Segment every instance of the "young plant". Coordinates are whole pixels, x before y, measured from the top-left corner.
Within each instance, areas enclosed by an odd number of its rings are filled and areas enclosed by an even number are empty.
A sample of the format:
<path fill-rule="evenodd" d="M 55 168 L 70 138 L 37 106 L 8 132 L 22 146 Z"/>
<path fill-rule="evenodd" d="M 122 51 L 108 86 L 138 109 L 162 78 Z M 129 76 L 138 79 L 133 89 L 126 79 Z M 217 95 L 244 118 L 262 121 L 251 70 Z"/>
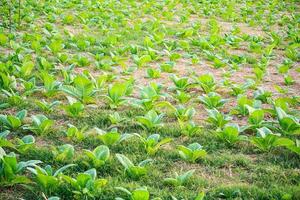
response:
<path fill-rule="evenodd" d="M 175 177 L 173 178 L 165 178 L 163 181 L 165 184 L 177 187 L 180 186 L 184 186 L 190 179 L 195 171 L 196 170 L 190 170 L 180 175 L 178 175 L 175 171 Z"/>
<path fill-rule="evenodd" d="M 52 42 L 46 47 L 55 55 L 63 50 L 64 46 L 65 46 L 62 41 L 63 40 L 56 39 L 54 40 L 50 41 Z"/>
<path fill-rule="evenodd" d="M 162 117 L 163 119 L 164 115 L 163 113 L 158 115 L 155 110 L 149 110 L 151 111 L 147 112 L 145 116 L 140 116 L 136 117 L 137 122 L 144 128 L 150 130 L 151 130 L 159 128 L 163 126 L 162 121 Z"/>
<path fill-rule="evenodd" d="M 54 156 L 56 161 L 61 162 L 67 162 L 72 161 L 73 157 L 74 157 L 75 151 L 73 145 L 69 144 L 65 144 L 57 147 L 54 147 L 52 152 Z"/>
<path fill-rule="evenodd" d="M 244 129 L 249 129 L 254 130 L 263 126 L 267 123 L 264 121 L 265 111 L 261 109 L 256 109 L 250 106 L 246 105 L 247 108 L 249 113 L 248 121 L 249 125 Z"/>
<path fill-rule="evenodd" d="M 28 129 L 35 133 L 35 134 L 40 135 L 44 135 L 50 132 L 52 127 L 54 123 L 54 121 L 47 118 L 46 116 L 42 115 L 34 115 L 31 117 L 32 121 L 32 125 L 24 128 L 27 129 Z"/>
<path fill-rule="evenodd" d="M 198 192 L 196 196 L 194 196 L 196 197 L 192 199 L 195 200 L 203 200 L 205 196 L 205 194 L 202 190 L 202 192 Z M 177 197 L 172 196 L 172 200 L 180 200 L 176 198 Z"/>
<path fill-rule="evenodd" d="M 203 91 L 207 94 L 210 92 L 214 92 L 216 88 L 216 84 L 214 76 L 211 74 L 205 74 L 200 76 L 195 79 L 196 83 L 197 84 L 201 87 Z"/>
<path fill-rule="evenodd" d="M 226 99 L 222 99 L 222 97 L 218 94 L 214 92 L 209 92 L 211 93 L 206 94 L 208 95 L 204 94 L 203 96 L 199 96 L 199 99 L 201 103 L 205 105 L 206 108 L 211 109 L 216 108 L 220 108 L 224 106 L 224 105 L 227 101 Z"/>
<path fill-rule="evenodd" d="M 44 168 L 42 168 L 38 166 L 27 167 L 27 169 L 35 175 L 35 181 L 40 189 L 45 193 L 50 195 L 51 194 L 55 193 L 55 192 L 59 187 L 61 185 L 60 183 L 60 179 L 63 174 L 62 175 L 63 171 L 64 171 L 69 168 L 75 166 L 75 164 L 69 164 L 59 168 L 55 173 L 50 165 L 48 165 Z"/>
<path fill-rule="evenodd" d="M 137 179 L 141 177 L 142 176 L 146 175 L 148 170 L 147 171 L 147 166 L 151 161 L 152 163 L 152 159 L 147 159 L 141 162 L 137 165 L 135 165 L 125 156 L 121 154 L 116 154 L 116 156 L 118 160 L 123 166 L 125 169 L 125 174 L 134 179 Z"/>
<path fill-rule="evenodd" d="M 36 104 L 40 109 L 48 114 L 53 112 L 54 108 L 55 107 L 61 103 L 58 101 L 54 101 L 50 103 L 46 102 L 45 100 L 39 101 L 37 99 Z"/>
<path fill-rule="evenodd" d="M 69 97 L 67 97 L 69 102 L 69 104 L 65 106 L 63 106 L 63 107 L 65 111 L 70 117 L 74 117 L 74 118 L 78 117 L 84 112 L 84 108 L 85 106 L 81 102 L 77 101 L 73 98 Z"/>
<path fill-rule="evenodd" d="M 83 173 L 78 173 L 76 178 L 72 178 L 68 176 L 62 175 L 62 177 L 66 182 L 70 184 L 72 191 L 74 194 L 74 199 L 94 199 L 100 195 L 102 191 L 104 186 L 108 183 L 106 179 L 101 179 L 97 178 L 97 174 L 96 169 L 93 168 L 88 170 Z"/>
<path fill-rule="evenodd" d="M 25 136 L 21 139 L 17 139 L 17 143 L 16 148 L 17 148 L 19 152 L 24 153 L 25 153 L 30 149 L 32 148 L 35 142 L 35 138 L 31 135 L 27 135 Z"/>
<path fill-rule="evenodd" d="M 218 128 L 221 128 L 225 126 L 232 118 L 230 116 L 226 115 L 225 115 L 216 109 L 207 109 L 208 115 L 207 122 L 208 122 L 212 125 Z"/>
<path fill-rule="evenodd" d="M 170 78 L 174 84 L 175 87 L 170 88 L 173 90 L 186 91 L 191 85 L 188 80 L 188 77 L 182 77 L 180 78 L 175 75 L 171 75 Z"/>
<path fill-rule="evenodd" d="M 257 100 L 259 100 L 263 103 L 268 103 L 268 100 L 272 97 L 272 93 L 268 91 L 266 91 L 261 88 L 259 89 L 254 92 L 254 98 Z"/>
<path fill-rule="evenodd" d="M 27 167 L 33 167 L 42 162 L 38 160 L 31 160 L 24 162 L 18 162 L 17 159 L 16 155 L 12 152 L 8 154 L 5 153 L 1 147 L 0 148 L 0 185 L 5 186 L 11 186 L 17 184 L 27 184 L 31 183 L 31 180 L 25 176 L 21 175 Z"/>
<path fill-rule="evenodd" d="M 160 77 L 161 76 L 161 72 L 159 70 L 151 68 L 148 68 L 147 71 L 147 77 L 146 75 L 147 78 L 156 79 Z"/>
<path fill-rule="evenodd" d="M 169 62 L 166 62 L 160 65 L 160 69 L 162 72 L 171 73 L 175 71 L 174 69 L 175 65 L 175 62 L 171 61 L 167 61 Z M 175 55 L 174 53 L 173 55 Z"/>
<path fill-rule="evenodd" d="M 0 114 L 0 122 L 5 130 L 15 130 L 19 129 L 22 125 L 22 121 L 23 121 L 27 114 L 27 110 L 23 110 L 19 112 L 14 116 L 15 115 L 4 115 Z"/>
<path fill-rule="evenodd" d="M 143 143 L 147 153 L 149 154 L 147 155 L 153 155 L 158 151 L 160 147 L 172 141 L 172 139 L 170 138 L 165 138 L 161 140 L 160 139 L 160 135 L 158 134 L 153 134 L 145 138 L 138 134 L 137 135 L 141 140 Z"/>
<path fill-rule="evenodd" d="M 16 80 L 15 76 L 12 76 L 11 74 L 4 72 L 0 71 L 0 89 L 3 90 L 1 89 L 8 90 L 15 89 L 16 87 Z"/>
<path fill-rule="evenodd" d="M 192 120 L 193 116 L 195 115 L 196 111 L 195 109 L 191 107 L 185 108 L 184 106 L 180 105 L 176 107 L 175 108 L 175 113 L 174 113 L 178 121 L 182 122 L 186 122 Z"/>
<path fill-rule="evenodd" d="M 173 98 L 181 104 L 185 104 L 186 103 L 191 99 L 191 95 L 189 93 L 182 91 L 177 90 L 176 92 L 177 93 L 173 95 Z"/>
<path fill-rule="evenodd" d="M 117 112 L 113 112 L 115 113 L 109 114 L 109 119 L 112 125 L 116 125 L 126 120 L 126 119 L 125 117 L 121 117 L 119 113 Z"/>
<path fill-rule="evenodd" d="M 262 81 L 265 75 L 266 74 L 264 69 L 262 69 L 258 66 L 257 66 L 253 68 L 253 72 L 255 76 L 255 81 L 258 82 Z"/>
<path fill-rule="evenodd" d="M 46 58 L 42 57 L 39 57 L 37 58 L 39 66 L 38 67 L 42 70 L 44 71 L 42 71 L 43 73 L 53 70 L 54 66 L 53 63 L 49 62 Z"/>
<path fill-rule="evenodd" d="M 23 62 L 21 67 L 17 70 L 19 70 L 19 77 L 20 77 L 26 80 L 32 76 L 32 72 L 35 66 L 35 64 L 31 61 L 26 61 L 24 62 Z"/>
<path fill-rule="evenodd" d="M 154 83 L 152 83 L 148 86 L 144 87 L 141 88 L 140 93 L 140 99 L 133 98 L 130 102 L 133 106 L 146 111 L 149 111 L 155 108 L 166 106 L 170 105 L 168 104 L 170 103 L 166 101 L 162 101 L 158 102 L 159 99 L 164 98 L 168 95 L 166 95 L 162 94 L 161 91 L 162 87 L 161 86 Z"/>
<path fill-rule="evenodd" d="M 10 148 L 16 150 L 17 150 L 16 147 L 16 145 L 11 142 L 8 138 L 7 136 L 10 134 L 10 131 L 6 130 L 2 132 L 0 132 L 0 158 L 2 158 L 4 154 L 5 156 L 6 154 L 3 148 L 2 147 Z"/>
<path fill-rule="evenodd" d="M 177 147 L 180 157 L 186 161 L 193 163 L 197 161 L 195 160 L 202 159 L 207 155 L 207 153 L 202 147 L 199 143 L 193 143 L 187 146 L 180 145 Z"/>
<path fill-rule="evenodd" d="M 246 140 L 246 138 L 248 137 L 239 135 L 240 131 L 240 129 L 238 125 L 236 124 L 227 124 L 229 125 L 225 125 L 225 127 L 223 129 L 216 132 L 217 136 L 219 139 L 220 140 L 228 145 L 232 145 L 237 142 L 239 141 Z"/>
<path fill-rule="evenodd" d="M 71 124 L 68 124 L 69 127 L 65 133 L 68 138 L 73 139 L 76 141 L 81 141 L 86 137 L 85 132 L 87 128 L 87 126 L 86 126 L 79 130 L 77 127 Z"/>
<path fill-rule="evenodd" d="M 44 71 L 40 73 L 40 77 L 44 85 L 43 88 L 45 95 L 49 97 L 54 96 L 58 91 L 61 84 L 59 81 L 56 81 L 56 78 L 52 75 L 45 71 Z"/>
<path fill-rule="evenodd" d="M 170 54 L 169 52 L 170 62 L 173 63 L 180 58 L 181 58 L 181 54 L 175 52 L 171 52 Z M 180 41 L 185 42 L 183 40 Z"/>
<path fill-rule="evenodd" d="M 104 145 L 101 145 L 97 147 L 92 151 L 84 149 L 84 152 L 85 154 L 88 158 L 90 163 L 92 163 L 92 166 L 96 168 L 98 168 L 105 164 L 105 162 L 109 159 L 110 155 L 110 151 L 108 147 Z"/>
<path fill-rule="evenodd" d="M 63 78 L 63 83 L 68 85 L 72 84 L 72 83 L 74 79 L 74 74 L 72 73 L 75 67 L 75 66 L 76 65 L 72 64 L 66 67 L 61 69 L 60 72 Z M 61 55 L 64 56 L 64 54 Z M 65 55 L 66 57 L 68 56 L 66 55 Z"/>
<path fill-rule="evenodd" d="M 245 95 L 239 95 L 237 99 L 237 105 L 231 113 L 240 115 L 245 116 L 249 114 L 249 110 L 248 110 L 247 106 L 251 106 L 257 109 L 261 107 L 261 102 L 259 101 L 255 101 L 251 99 L 247 98 L 247 96 Z"/>
<path fill-rule="evenodd" d="M 163 86 L 154 82 L 151 82 L 148 86 L 142 87 L 140 91 L 140 98 L 143 99 L 148 99 L 153 101 L 160 100 L 158 99 L 162 98 L 168 97 L 168 95 L 162 92 Z"/>
<path fill-rule="evenodd" d="M 133 58 L 134 61 L 136 65 L 140 68 L 144 66 L 148 63 L 152 61 L 152 59 L 150 55 L 143 55 L 139 57 L 135 55 Z"/>
<path fill-rule="evenodd" d="M 285 85 L 289 86 L 294 84 L 296 82 L 291 75 L 286 74 L 284 77 L 284 81 Z"/>
<path fill-rule="evenodd" d="M 297 154 L 298 155 L 300 155 L 300 140 L 297 140 L 297 138 L 295 144 L 290 145 L 286 146 L 289 150 Z"/>
<path fill-rule="evenodd" d="M 282 133 L 287 135 L 290 134 L 298 134 L 300 133 L 300 129 L 299 118 L 298 120 L 295 116 L 289 115 L 281 108 L 279 107 L 275 107 L 276 112 L 278 121 L 280 126 L 280 129 Z"/>
<path fill-rule="evenodd" d="M 293 141 L 287 138 L 280 137 L 280 134 L 275 134 L 269 129 L 265 127 L 264 127 L 257 129 L 258 136 L 251 139 L 251 143 L 261 150 L 262 151 L 266 152 L 271 151 L 274 147 L 281 146 L 285 146 L 287 147 L 293 145 L 294 143 Z"/>
<path fill-rule="evenodd" d="M 8 91 L 6 90 L 2 90 L 2 91 L 4 95 L 5 96 L 7 97 L 7 101 L 9 105 L 14 106 L 21 105 L 25 100 L 25 99 L 22 95 L 21 96 L 19 92 L 15 92 L 12 90 Z"/>
<path fill-rule="evenodd" d="M 39 91 L 39 89 L 36 85 L 36 78 L 34 77 L 28 80 L 21 80 L 22 82 L 21 84 L 24 89 L 24 93 L 22 93 L 26 96 L 29 96 L 33 94 L 35 92 Z"/>
<path fill-rule="evenodd" d="M 150 194 L 147 189 L 148 188 L 144 187 L 138 188 L 131 192 L 125 188 L 123 187 L 115 187 L 115 189 L 116 189 L 125 193 L 126 193 L 130 200 L 149 200 L 150 198 Z M 116 200 L 125 200 L 124 198 L 118 197 L 117 196 Z"/>
<path fill-rule="evenodd" d="M 293 99 L 288 97 L 280 97 L 276 99 L 275 99 L 273 104 L 274 104 L 275 107 L 279 107 L 286 112 L 290 111 L 289 110 L 289 105 L 292 104 L 293 104 Z M 275 113 L 276 115 L 276 111 L 275 109 Z"/>
<path fill-rule="evenodd" d="M 60 88 L 61 90 L 67 94 L 72 96 L 83 103 L 93 103 L 94 101 L 94 96 L 97 91 L 98 90 L 95 90 L 93 82 L 85 76 L 81 75 L 80 76 L 76 76 L 73 81 L 73 85 L 65 85 Z"/>
<path fill-rule="evenodd" d="M 126 133 L 122 134 L 115 128 L 111 129 L 110 131 L 106 131 L 96 128 L 93 129 L 88 132 L 95 133 L 96 133 L 96 137 L 100 139 L 103 143 L 104 144 L 108 146 L 111 146 L 126 140 L 134 136 L 135 135 Z"/>
<path fill-rule="evenodd" d="M 127 89 L 128 89 L 128 83 L 124 82 L 125 83 L 116 83 L 112 85 L 109 86 L 107 95 L 102 96 L 108 101 L 110 108 L 115 109 L 120 106 L 126 103 L 127 101 L 125 97 Z"/>
<path fill-rule="evenodd" d="M 243 84 L 232 84 L 230 87 L 232 91 L 231 90 L 231 94 L 234 96 L 237 96 L 241 94 L 244 94 L 247 90 L 247 89 L 251 87 L 255 84 L 254 80 L 250 79 L 249 79 Z"/>
<path fill-rule="evenodd" d="M 217 55 L 215 56 L 214 56 L 213 60 L 212 60 L 214 68 L 218 69 L 219 68 L 225 67 L 227 63 L 226 60 L 224 60 Z"/>
<path fill-rule="evenodd" d="M 179 122 L 180 127 L 182 134 L 190 137 L 196 135 L 201 129 L 201 127 L 197 125 L 192 121 L 189 121 L 185 122 Z"/>

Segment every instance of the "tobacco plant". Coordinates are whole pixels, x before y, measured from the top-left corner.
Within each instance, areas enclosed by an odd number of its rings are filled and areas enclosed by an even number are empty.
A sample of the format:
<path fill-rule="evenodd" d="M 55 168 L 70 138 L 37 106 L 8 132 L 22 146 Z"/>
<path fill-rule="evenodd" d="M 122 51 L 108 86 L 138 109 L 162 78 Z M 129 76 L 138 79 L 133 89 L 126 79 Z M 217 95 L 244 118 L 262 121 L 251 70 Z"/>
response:
<path fill-rule="evenodd" d="M 211 92 L 206 95 L 205 93 L 203 96 L 199 96 L 199 99 L 202 104 L 204 104 L 205 107 L 209 109 L 218 108 L 224 107 L 223 106 L 227 101 L 226 99 L 222 99 L 222 98 L 219 94 L 212 92 Z"/>
<path fill-rule="evenodd" d="M 32 121 L 32 125 L 24 127 L 26 128 L 24 129 L 28 129 L 33 132 L 37 135 L 44 135 L 48 134 L 51 130 L 52 127 L 54 123 L 54 121 L 47 118 L 46 116 L 42 115 L 34 115 L 31 117 Z"/>
<path fill-rule="evenodd" d="M 85 76 L 81 75 L 80 76 L 76 76 L 73 80 L 73 84 L 71 85 L 65 85 L 61 87 L 60 86 L 60 90 L 69 95 L 77 99 L 83 103 L 93 103 L 94 101 L 94 95 L 95 95 L 97 90 L 95 90 L 94 86 L 92 81 Z"/>
<path fill-rule="evenodd" d="M 146 116 L 140 116 L 136 117 L 137 122 L 143 127 L 148 130 L 153 130 L 159 128 L 163 126 L 162 119 L 164 116 L 164 114 L 163 113 L 159 114 L 157 114 L 157 112 L 153 110 L 151 110 L 144 115 Z"/>
<path fill-rule="evenodd" d="M 52 152 L 56 161 L 61 162 L 68 162 L 72 161 L 73 158 L 75 154 L 75 150 L 73 146 L 70 144 L 66 144 L 56 147 L 54 147 Z"/>
<path fill-rule="evenodd" d="M 122 165 L 125 169 L 125 174 L 134 179 L 137 179 L 147 174 L 148 170 L 147 169 L 147 164 L 148 166 L 151 161 L 152 163 L 152 159 L 147 159 L 143 161 L 141 161 L 138 165 L 134 165 L 131 160 L 124 155 L 120 154 L 116 154 L 116 156 L 118 160 Z"/>
<path fill-rule="evenodd" d="M 97 178 L 97 174 L 96 170 L 93 168 L 82 173 L 78 173 L 75 179 L 69 176 L 62 175 L 62 177 L 70 186 L 74 195 L 74 199 L 94 199 L 102 193 L 103 187 L 107 184 L 107 180 L 105 179 Z"/>
<path fill-rule="evenodd" d="M 34 180 L 38 185 L 39 188 L 45 193 L 50 195 L 51 194 L 55 193 L 61 184 L 61 175 L 62 177 L 64 171 L 71 167 L 75 166 L 75 164 L 69 164 L 60 168 L 55 171 L 53 171 L 53 168 L 49 165 L 45 166 L 44 168 L 37 166 L 27 167 L 27 171 L 28 170 L 35 175 Z"/>
<path fill-rule="evenodd" d="M 55 107 L 61 103 L 58 101 L 54 101 L 50 103 L 49 103 L 44 100 L 41 101 L 37 101 L 35 102 L 38 107 L 43 111 L 48 114 L 53 112 Z"/>
<path fill-rule="evenodd" d="M 22 125 L 23 121 L 27 114 L 27 110 L 21 110 L 23 111 L 19 111 L 15 116 L 13 115 L 4 115 L 0 114 L 0 122 L 5 130 L 15 130 L 19 129 Z"/>
<path fill-rule="evenodd" d="M 104 145 L 111 146 L 117 144 L 130 138 L 134 136 L 133 134 L 126 133 L 120 134 L 122 133 L 118 132 L 117 128 L 114 128 L 109 131 L 105 131 L 97 128 L 95 128 L 93 129 L 88 132 L 93 133 L 94 133 L 94 135 L 102 141 Z"/>
<path fill-rule="evenodd" d="M 35 142 L 35 138 L 31 135 L 27 135 L 25 136 L 20 139 L 18 137 L 17 142 L 16 148 L 17 148 L 19 152 L 24 153 L 28 152 L 33 146 Z"/>
<path fill-rule="evenodd" d="M 294 142 L 287 138 L 280 137 L 280 134 L 275 134 L 269 129 L 265 127 L 264 127 L 257 129 L 257 132 L 258 136 L 251 139 L 251 143 L 253 144 L 262 151 L 270 151 L 274 148 L 280 146 L 291 146 L 295 143 Z"/>
<path fill-rule="evenodd" d="M 232 118 L 228 115 L 226 115 L 222 113 L 216 109 L 209 109 L 211 110 L 207 110 L 208 114 L 207 122 L 208 122 L 213 126 L 218 127 L 216 128 L 221 128 L 225 126 Z"/>
<path fill-rule="evenodd" d="M 150 194 L 147 189 L 148 188 L 144 187 L 138 188 L 134 190 L 131 192 L 125 188 L 123 187 L 115 187 L 115 189 L 121 191 L 126 194 L 129 198 L 131 200 L 149 200 L 150 198 Z M 125 200 L 124 198 L 118 197 L 117 196 L 116 200 Z"/>
<path fill-rule="evenodd" d="M 68 105 L 62 106 L 67 114 L 68 115 L 71 117 L 75 118 L 81 116 L 81 115 L 84 111 L 85 106 L 81 102 L 77 101 L 74 99 L 70 97 L 68 97 L 69 104 Z"/>
<path fill-rule="evenodd" d="M 175 186 L 182 186 L 186 184 L 192 176 L 195 171 L 196 170 L 190 170 L 180 175 L 178 175 L 175 171 L 175 177 L 173 178 L 166 178 L 163 180 L 165 184 Z"/>
<path fill-rule="evenodd" d="M 107 95 L 102 96 L 108 101 L 110 108 L 115 109 L 120 106 L 126 103 L 127 102 L 127 98 L 126 100 L 125 96 L 128 89 L 128 83 L 124 82 L 125 83 L 116 83 L 112 85 L 109 86 L 108 90 Z"/>
<path fill-rule="evenodd" d="M 279 107 L 277 107 L 275 108 L 277 117 L 280 127 L 280 131 L 284 134 L 299 134 L 300 132 L 300 128 L 299 119 L 297 119 L 297 117 L 287 114 L 286 113 L 284 110 Z"/>
<path fill-rule="evenodd" d="M 174 84 L 174 87 L 170 89 L 172 89 L 182 91 L 186 91 L 191 85 L 188 80 L 188 77 L 177 77 L 176 75 L 172 75 L 171 77 L 170 75 L 170 78 Z"/>
<path fill-rule="evenodd" d="M 207 153 L 202 147 L 199 143 L 193 143 L 187 146 L 180 145 L 177 147 L 178 151 L 179 154 L 181 158 L 189 162 L 193 163 L 197 160 L 201 158 L 202 160 L 206 155 Z"/>
<path fill-rule="evenodd" d="M 41 161 L 37 160 L 31 160 L 19 162 L 18 163 L 16 154 L 12 152 L 8 154 L 5 153 L 1 147 L 0 152 L 1 150 L 0 157 L 0 175 L 1 185 L 4 186 L 12 186 L 16 184 L 28 184 L 32 182 L 29 178 L 24 175 L 22 175 L 26 168 L 29 167 L 34 167 L 41 163 Z"/>
<path fill-rule="evenodd" d="M 110 151 L 108 147 L 104 145 L 101 145 L 97 147 L 92 151 L 84 149 L 84 152 L 86 156 L 87 156 L 89 160 L 92 164 L 93 167 L 98 168 L 105 164 L 105 162 L 109 159 L 110 155 Z"/>
<path fill-rule="evenodd" d="M 109 114 L 109 119 L 111 123 L 111 124 L 116 125 L 120 123 L 125 121 L 126 119 L 125 117 L 121 117 L 119 113 L 117 112 L 113 112 L 115 113 Z"/>
<path fill-rule="evenodd" d="M 142 136 L 138 134 L 136 134 L 140 139 L 143 143 L 146 151 L 148 155 L 153 155 L 158 151 L 160 147 L 172 141 L 172 140 L 173 139 L 169 138 L 160 139 L 160 135 L 158 134 L 153 134 L 145 138 Z"/>
<path fill-rule="evenodd" d="M 242 135 L 240 135 L 241 130 L 237 124 L 227 124 L 223 129 L 216 131 L 217 136 L 219 139 L 221 141 L 227 144 L 228 145 L 232 145 L 237 142 L 247 140 L 247 137 Z"/>
<path fill-rule="evenodd" d="M 216 84 L 214 76 L 211 74 L 203 74 L 205 75 L 200 75 L 200 76 L 195 78 L 196 84 L 200 86 L 203 91 L 207 94 L 210 92 L 214 92 L 216 88 Z"/>

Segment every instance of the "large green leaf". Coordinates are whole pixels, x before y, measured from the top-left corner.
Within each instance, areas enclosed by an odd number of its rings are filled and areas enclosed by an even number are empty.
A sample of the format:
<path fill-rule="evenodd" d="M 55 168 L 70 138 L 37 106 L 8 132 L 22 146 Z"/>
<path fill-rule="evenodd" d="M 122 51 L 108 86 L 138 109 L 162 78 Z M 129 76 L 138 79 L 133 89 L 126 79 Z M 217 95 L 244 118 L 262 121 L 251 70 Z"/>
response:
<path fill-rule="evenodd" d="M 132 200 L 148 200 L 150 199 L 150 195 L 146 188 L 139 188 L 141 189 L 137 189 L 132 192 Z"/>

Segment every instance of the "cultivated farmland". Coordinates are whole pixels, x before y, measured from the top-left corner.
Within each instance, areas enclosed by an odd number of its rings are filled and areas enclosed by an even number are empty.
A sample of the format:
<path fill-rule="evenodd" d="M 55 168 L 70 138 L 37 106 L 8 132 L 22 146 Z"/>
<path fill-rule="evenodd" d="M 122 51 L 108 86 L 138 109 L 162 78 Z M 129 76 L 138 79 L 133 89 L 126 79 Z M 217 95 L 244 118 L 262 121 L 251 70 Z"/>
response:
<path fill-rule="evenodd" d="M 0 200 L 22 199 L 31 200 L 87 200 L 91 199 L 112 200 L 195 200 L 223 199 L 300 200 L 300 194 L 300 44 L 300 3 L 296 0 L 130 0 L 29 0 L 19 1 L 1 0 L 0 15 Z"/>

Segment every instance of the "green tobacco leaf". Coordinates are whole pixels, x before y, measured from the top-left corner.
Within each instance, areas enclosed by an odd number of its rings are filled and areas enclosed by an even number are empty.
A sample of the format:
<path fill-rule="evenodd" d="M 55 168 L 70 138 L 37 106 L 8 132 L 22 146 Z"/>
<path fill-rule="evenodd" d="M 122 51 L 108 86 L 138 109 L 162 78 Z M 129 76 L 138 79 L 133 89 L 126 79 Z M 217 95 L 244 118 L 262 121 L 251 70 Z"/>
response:
<path fill-rule="evenodd" d="M 150 199 L 150 195 L 148 191 L 146 190 L 148 189 L 142 188 L 141 189 L 137 189 L 132 192 L 132 200 L 148 200 Z"/>

